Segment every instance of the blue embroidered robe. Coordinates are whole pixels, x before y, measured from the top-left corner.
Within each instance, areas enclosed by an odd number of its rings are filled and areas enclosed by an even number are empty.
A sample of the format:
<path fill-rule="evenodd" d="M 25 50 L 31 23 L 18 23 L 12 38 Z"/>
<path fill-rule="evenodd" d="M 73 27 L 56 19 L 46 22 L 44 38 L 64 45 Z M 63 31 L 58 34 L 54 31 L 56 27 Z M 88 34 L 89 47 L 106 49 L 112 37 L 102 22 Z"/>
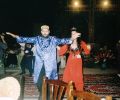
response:
<path fill-rule="evenodd" d="M 44 64 L 45 70 L 46 77 L 48 77 L 48 79 L 58 79 L 57 69 L 56 54 L 56 46 L 60 44 L 71 44 L 72 42 L 71 40 L 66 38 L 62 39 L 57 38 L 52 36 L 50 36 L 47 38 L 39 36 L 35 36 L 37 37 L 19 37 L 17 38 L 17 42 L 21 43 L 25 42 L 23 43 L 34 43 L 35 47 L 36 47 L 35 56 L 34 74 L 34 82 L 37 83 L 41 69 Z"/>

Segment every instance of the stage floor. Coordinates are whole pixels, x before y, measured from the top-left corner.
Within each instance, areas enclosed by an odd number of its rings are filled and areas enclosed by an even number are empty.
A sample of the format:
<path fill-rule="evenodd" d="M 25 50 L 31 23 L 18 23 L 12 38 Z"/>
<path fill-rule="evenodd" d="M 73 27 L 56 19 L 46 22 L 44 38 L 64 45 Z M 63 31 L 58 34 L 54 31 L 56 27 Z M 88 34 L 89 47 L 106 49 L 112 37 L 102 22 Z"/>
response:
<path fill-rule="evenodd" d="M 39 94 L 36 87 L 34 85 L 32 78 L 31 78 L 27 75 L 26 75 L 26 79 L 24 87 L 24 100 L 38 100 L 38 96 Z M 86 75 L 93 75 L 97 74 L 101 75 L 105 74 L 108 75 L 112 74 L 115 75 L 120 74 L 120 70 L 114 68 L 113 70 L 113 68 L 109 68 L 105 69 L 104 70 L 100 68 L 95 68 L 97 67 L 93 68 L 94 67 L 90 68 L 85 68 L 87 67 L 83 68 L 83 74 Z M 21 76 L 19 75 L 20 71 L 20 69 L 18 68 L 14 68 L 16 69 L 7 69 L 6 71 L 6 75 L 3 76 L 10 76 L 17 77 L 19 80 Z M 63 74 L 64 68 L 60 68 L 59 70 L 59 74 Z M 120 98 L 118 97 L 114 98 L 117 100 L 120 100 Z M 25 73 L 27 74 L 29 73 Z M 23 87 L 22 85 L 21 87 Z"/>

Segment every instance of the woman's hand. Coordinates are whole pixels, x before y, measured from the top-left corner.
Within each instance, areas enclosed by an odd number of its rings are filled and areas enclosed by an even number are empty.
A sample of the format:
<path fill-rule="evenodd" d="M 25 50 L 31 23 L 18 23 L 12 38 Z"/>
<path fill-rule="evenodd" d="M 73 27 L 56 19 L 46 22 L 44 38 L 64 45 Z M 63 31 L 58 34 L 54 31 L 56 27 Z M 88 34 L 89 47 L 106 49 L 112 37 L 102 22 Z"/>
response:
<path fill-rule="evenodd" d="M 71 39 L 72 41 L 76 39 L 81 36 L 81 33 L 75 32 L 74 32 L 71 37 Z"/>

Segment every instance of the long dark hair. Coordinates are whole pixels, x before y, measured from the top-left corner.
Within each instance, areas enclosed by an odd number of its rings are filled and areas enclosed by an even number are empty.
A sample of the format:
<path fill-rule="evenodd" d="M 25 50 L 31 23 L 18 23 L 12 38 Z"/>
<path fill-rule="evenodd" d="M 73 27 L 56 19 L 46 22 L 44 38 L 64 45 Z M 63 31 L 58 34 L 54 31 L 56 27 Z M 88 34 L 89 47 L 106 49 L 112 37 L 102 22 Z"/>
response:
<path fill-rule="evenodd" d="M 78 46 L 78 50 L 81 51 L 81 36 L 77 38 L 77 46 Z M 71 29 L 71 33 L 72 31 L 77 31 L 77 28 L 74 27 Z M 69 46 L 70 47 L 70 46 Z M 69 48 L 70 49 L 70 48 Z"/>
<path fill-rule="evenodd" d="M 81 50 L 81 37 L 78 37 L 77 40 L 77 45 L 79 50 Z"/>
<path fill-rule="evenodd" d="M 70 44 L 69 43 L 68 48 L 66 55 L 66 61 L 67 61 L 69 54 L 70 51 L 72 51 L 72 52 L 75 56 L 75 50 L 71 50 L 70 46 L 72 45 Z M 77 40 L 77 44 L 79 52 L 80 51 L 82 51 L 81 44 L 81 37 L 78 37 Z M 71 30 L 71 33 L 73 31 L 77 31 L 77 30 L 74 26 Z"/>

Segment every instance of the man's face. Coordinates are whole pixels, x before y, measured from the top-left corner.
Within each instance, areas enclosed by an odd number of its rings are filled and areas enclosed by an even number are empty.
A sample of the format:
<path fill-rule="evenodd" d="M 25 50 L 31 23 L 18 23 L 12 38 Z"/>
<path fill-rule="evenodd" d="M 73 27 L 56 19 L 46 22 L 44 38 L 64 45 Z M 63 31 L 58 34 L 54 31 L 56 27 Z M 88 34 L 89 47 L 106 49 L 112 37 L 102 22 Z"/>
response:
<path fill-rule="evenodd" d="M 46 37 L 49 36 L 50 31 L 48 31 L 50 30 L 45 28 L 41 30 L 41 32 L 42 36 Z"/>

